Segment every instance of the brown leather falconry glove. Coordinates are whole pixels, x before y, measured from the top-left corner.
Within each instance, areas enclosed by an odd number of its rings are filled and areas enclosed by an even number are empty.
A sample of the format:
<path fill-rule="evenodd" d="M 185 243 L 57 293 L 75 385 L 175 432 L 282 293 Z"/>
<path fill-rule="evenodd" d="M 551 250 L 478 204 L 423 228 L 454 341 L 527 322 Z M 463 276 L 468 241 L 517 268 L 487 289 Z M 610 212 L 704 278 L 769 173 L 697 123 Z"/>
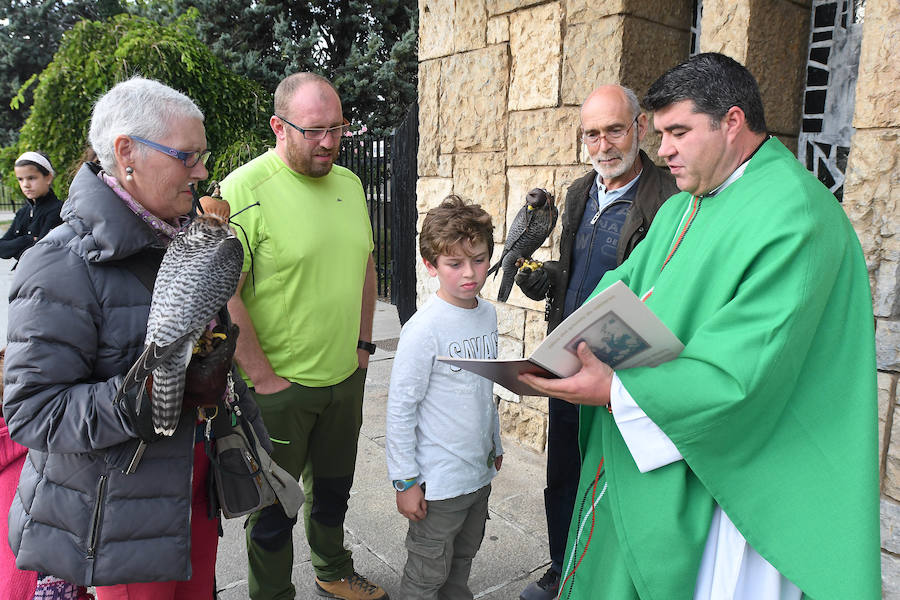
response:
<path fill-rule="evenodd" d="M 239 330 L 238 326 L 233 324 L 219 324 L 212 330 L 207 330 L 195 346 L 194 354 L 187 368 L 183 404 L 183 411 L 189 411 L 199 407 L 213 407 L 219 403 L 225 392 L 228 374 L 231 369 Z"/>

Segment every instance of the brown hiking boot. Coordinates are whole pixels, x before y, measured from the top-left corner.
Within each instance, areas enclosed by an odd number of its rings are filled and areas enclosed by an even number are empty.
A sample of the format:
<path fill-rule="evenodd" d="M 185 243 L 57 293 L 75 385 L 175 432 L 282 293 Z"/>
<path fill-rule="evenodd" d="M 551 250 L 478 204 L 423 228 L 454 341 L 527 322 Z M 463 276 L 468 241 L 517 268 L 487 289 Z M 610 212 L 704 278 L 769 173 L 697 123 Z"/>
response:
<path fill-rule="evenodd" d="M 325 582 L 315 577 L 315 583 L 316 593 L 321 596 L 346 600 L 389 600 L 388 594 L 379 586 L 369 581 L 363 576 L 355 572 L 351 576 L 334 581 Z"/>

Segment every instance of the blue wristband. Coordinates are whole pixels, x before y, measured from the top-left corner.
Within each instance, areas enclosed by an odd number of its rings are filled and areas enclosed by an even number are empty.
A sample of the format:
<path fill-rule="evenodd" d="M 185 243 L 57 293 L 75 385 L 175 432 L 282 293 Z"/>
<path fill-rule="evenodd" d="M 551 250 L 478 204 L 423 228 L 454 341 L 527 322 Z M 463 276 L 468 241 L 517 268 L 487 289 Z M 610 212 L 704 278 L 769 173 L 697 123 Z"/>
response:
<path fill-rule="evenodd" d="M 393 480 L 393 486 L 396 491 L 401 492 L 405 491 L 415 485 L 417 481 L 417 477 L 412 477 L 412 478 L 401 480 Z"/>

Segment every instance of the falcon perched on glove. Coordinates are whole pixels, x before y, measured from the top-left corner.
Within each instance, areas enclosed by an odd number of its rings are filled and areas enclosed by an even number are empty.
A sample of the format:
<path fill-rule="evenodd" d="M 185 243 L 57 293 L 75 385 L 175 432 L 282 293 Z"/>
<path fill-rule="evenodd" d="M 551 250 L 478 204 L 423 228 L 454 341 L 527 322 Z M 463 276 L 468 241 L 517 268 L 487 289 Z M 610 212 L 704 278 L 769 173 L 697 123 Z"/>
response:
<path fill-rule="evenodd" d="M 144 351 L 126 376 L 122 391 L 128 390 L 137 385 L 143 387 L 152 373 L 151 400 L 151 415 L 155 434 L 173 435 L 181 414 L 187 368 L 192 358 L 195 345 L 212 320 L 236 291 L 243 262 L 243 251 L 240 243 L 224 219 L 214 214 L 205 214 L 199 216 L 169 244 L 160 266 L 154 287 L 148 320 Z"/>
<path fill-rule="evenodd" d="M 508 299 L 518 267 L 523 259 L 528 259 L 545 241 L 555 226 L 558 214 L 553 195 L 541 188 L 534 188 L 527 194 L 525 205 L 518 211 L 509 228 L 503 252 L 499 260 L 488 270 L 488 275 L 494 272 L 494 276 L 502 265 L 503 273 L 497 299 L 503 303 Z"/>

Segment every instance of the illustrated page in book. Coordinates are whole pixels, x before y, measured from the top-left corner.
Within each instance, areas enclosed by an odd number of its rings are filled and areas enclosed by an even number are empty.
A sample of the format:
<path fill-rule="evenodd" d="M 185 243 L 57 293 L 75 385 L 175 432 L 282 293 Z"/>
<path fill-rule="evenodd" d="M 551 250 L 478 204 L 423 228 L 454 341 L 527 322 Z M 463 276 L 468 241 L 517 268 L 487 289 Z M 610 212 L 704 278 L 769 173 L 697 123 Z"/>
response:
<path fill-rule="evenodd" d="M 599 359 L 617 369 L 657 365 L 677 357 L 683 349 L 683 344 L 623 282 L 619 281 L 601 292 L 574 312 L 546 337 L 527 359 L 498 360 L 466 359 L 438 357 L 441 361 L 476 373 L 498 383 L 515 393 L 523 395 L 541 395 L 536 391 L 518 380 L 518 374 L 527 372 L 552 377 L 567 377 L 576 373 L 581 365 L 576 354 L 576 347 L 584 340 Z"/>

